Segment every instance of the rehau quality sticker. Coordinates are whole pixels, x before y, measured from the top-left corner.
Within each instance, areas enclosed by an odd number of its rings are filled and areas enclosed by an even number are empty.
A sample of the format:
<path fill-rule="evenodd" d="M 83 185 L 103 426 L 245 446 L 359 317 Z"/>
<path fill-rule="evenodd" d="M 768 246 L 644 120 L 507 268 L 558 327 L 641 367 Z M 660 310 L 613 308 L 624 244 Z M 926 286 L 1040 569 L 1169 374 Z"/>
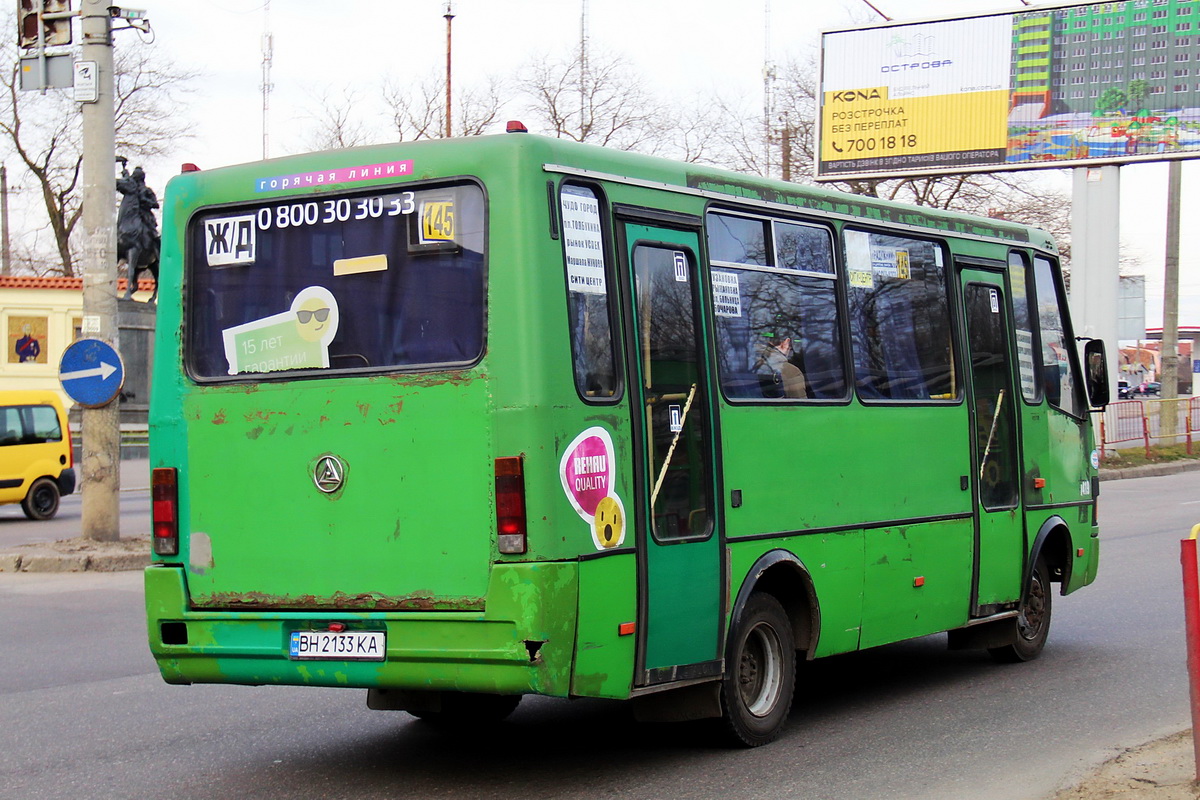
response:
<path fill-rule="evenodd" d="M 620 546 L 625 538 L 625 513 L 621 499 L 614 493 L 615 464 L 613 443 L 607 430 L 597 426 L 586 429 L 574 439 L 564 452 L 560 465 L 560 479 L 572 507 L 591 528 L 592 537 L 597 549 L 610 549 Z"/>

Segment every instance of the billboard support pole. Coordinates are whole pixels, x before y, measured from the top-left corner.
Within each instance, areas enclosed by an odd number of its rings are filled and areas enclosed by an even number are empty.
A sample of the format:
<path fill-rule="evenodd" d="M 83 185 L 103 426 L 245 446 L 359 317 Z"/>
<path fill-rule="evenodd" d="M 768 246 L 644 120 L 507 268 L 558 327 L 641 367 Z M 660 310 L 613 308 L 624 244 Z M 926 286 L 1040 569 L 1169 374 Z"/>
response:
<path fill-rule="evenodd" d="M 1072 241 L 1070 287 L 1070 304 L 1076 335 L 1104 340 L 1107 350 L 1110 384 L 1116 386 L 1118 357 L 1117 322 L 1118 317 L 1120 168 L 1116 166 L 1078 167 L 1073 170 Z"/>

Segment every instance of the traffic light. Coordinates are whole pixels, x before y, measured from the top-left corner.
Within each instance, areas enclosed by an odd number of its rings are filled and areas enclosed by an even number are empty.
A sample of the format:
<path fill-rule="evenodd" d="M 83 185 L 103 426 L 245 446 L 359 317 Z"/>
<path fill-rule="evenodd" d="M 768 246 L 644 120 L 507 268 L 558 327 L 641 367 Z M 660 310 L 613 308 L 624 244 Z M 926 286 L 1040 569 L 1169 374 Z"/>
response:
<path fill-rule="evenodd" d="M 27 49 L 39 47 L 39 30 L 43 32 L 42 45 L 47 46 L 69 45 L 72 41 L 72 20 L 74 16 L 70 8 L 70 0 L 18 0 L 19 34 L 19 45 Z"/>

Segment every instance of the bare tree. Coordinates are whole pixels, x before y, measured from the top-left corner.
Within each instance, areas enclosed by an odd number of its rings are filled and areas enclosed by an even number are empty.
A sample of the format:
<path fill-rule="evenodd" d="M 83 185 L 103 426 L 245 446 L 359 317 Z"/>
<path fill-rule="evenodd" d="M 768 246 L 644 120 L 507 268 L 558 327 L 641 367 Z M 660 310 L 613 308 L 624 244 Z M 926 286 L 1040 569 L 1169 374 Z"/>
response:
<path fill-rule="evenodd" d="M 20 64 L 0 77 L 0 140 L 16 156 L 33 179 L 51 231 L 57 262 L 49 271 L 68 276 L 76 275 L 74 250 L 71 238 L 81 214 L 82 125 L 78 106 L 62 90 L 50 90 L 43 94 L 20 90 Z M 188 135 L 189 123 L 177 110 L 177 100 L 196 73 L 181 69 L 152 45 L 133 43 L 115 53 L 115 140 L 118 153 L 134 160 L 163 154 L 169 145 Z M 0 46 L 0 56 L 17 62 L 13 44 Z"/>
<path fill-rule="evenodd" d="M 443 76 L 431 75 L 412 88 L 407 88 L 390 81 L 384 84 L 382 94 L 394 128 L 400 141 L 439 138 L 445 136 L 445 84 Z M 452 127 L 456 136 L 484 135 L 500 118 L 503 104 L 502 96 L 506 93 L 505 81 L 491 75 L 483 87 L 471 87 L 459 91 L 453 103 Z"/>
<path fill-rule="evenodd" d="M 311 124 L 302 143 L 305 150 L 320 150 L 339 149 L 364 145 L 374 140 L 371 129 L 358 117 L 359 97 L 355 90 L 347 88 L 340 90 L 327 86 L 319 90 L 301 116 Z"/>
<path fill-rule="evenodd" d="M 580 54 L 558 59 L 540 58 L 527 63 L 518 76 L 518 89 L 529 99 L 533 116 L 553 136 L 606 146 L 652 153 L 663 147 L 665 136 L 664 109 L 661 103 L 645 86 L 641 78 L 621 56 L 603 52 L 593 52 L 588 55 L 585 72 Z"/>
<path fill-rule="evenodd" d="M 4 102 L 0 109 L 0 130 L 37 185 L 53 235 L 62 275 L 74 276 L 74 262 L 70 246 L 70 236 L 81 214 L 80 197 L 76 192 L 81 176 L 81 135 L 79 114 L 61 93 L 52 92 L 40 98 L 38 103 L 29 102 L 20 90 L 20 63 L 5 74 Z"/>
<path fill-rule="evenodd" d="M 193 91 L 193 82 L 201 76 L 198 71 L 181 67 L 163 51 L 152 45 L 129 41 L 115 51 L 114 58 L 115 93 L 114 114 L 116 151 L 131 158 L 144 159 L 164 155 L 181 140 L 191 136 L 192 121 L 180 112 L 181 100 Z"/>
<path fill-rule="evenodd" d="M 699 163 L 709 163 L 711 156 L 717 148 L 717 143 L 713 136 L 713 115 L 716 110 L 710 101 L 704 98 L 698 97 L 691 106 L 678 108 L 673 112 L 676 123 L 673 129 L 664 129 L 664 133 L 668 137 L 663 154 L 688 162 Z"/>
<path fill-rule="evenodd" d="M 1008 219 L 1042 228 L 1054 236 L 1066 260 L 1070 253 L 1070 199 L 1041 175 L 1019 172 L 991 173 L 966 173 L 905 178 L 851 179 L 832 183 L 833 187 L 856 194 L 872 196 L 924 206 Z M 814 173 L 818 90 L 814 60 L 788 61 L 777 72 L 770 125 L 765 124 L 761 114 L 745 114 L 721 101 L 716 102 L 725 125 L 713 133 L 721 142 L 715 152 L 736 170 L 780 177 L 797 182 L 810 182 Z M 764 143 L 764 132 L 769 132 L 770 139 Z"/>

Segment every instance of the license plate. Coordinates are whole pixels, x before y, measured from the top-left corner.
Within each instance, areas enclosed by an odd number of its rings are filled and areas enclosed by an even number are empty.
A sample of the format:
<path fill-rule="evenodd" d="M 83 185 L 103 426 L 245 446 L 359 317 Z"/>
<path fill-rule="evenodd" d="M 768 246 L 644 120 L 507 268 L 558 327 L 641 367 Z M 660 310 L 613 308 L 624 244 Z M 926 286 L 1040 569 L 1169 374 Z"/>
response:
<path fill-rule="evenodd" d="M 292 660 L 350 660 L 383 661 L 385 657 L 385 633 L 381 631 L 293 631 L 290 637 L 289 655 Z"/>

